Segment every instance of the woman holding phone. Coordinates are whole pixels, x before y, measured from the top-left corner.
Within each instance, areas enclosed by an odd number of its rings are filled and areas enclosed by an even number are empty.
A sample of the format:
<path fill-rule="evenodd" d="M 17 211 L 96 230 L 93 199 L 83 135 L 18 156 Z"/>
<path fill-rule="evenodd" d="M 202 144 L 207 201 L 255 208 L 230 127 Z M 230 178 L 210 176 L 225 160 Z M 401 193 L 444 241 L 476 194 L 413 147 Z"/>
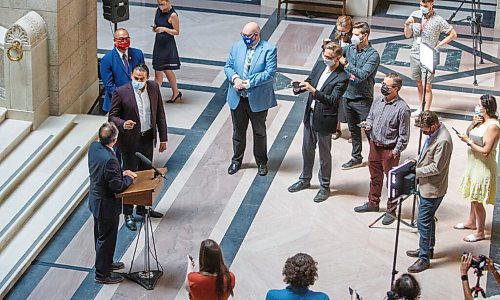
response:
<path fill-rule="evenodd" d="M 467 242 L 474 242 L 486 239 L 484 231 L 486 214 L 484 204 L 490 204 L 494 205 L 496 195 L 498 178 L 498 164 L 496 160 L 496 150 L 500 135 L 500 125 L 498 119 L 496 98 L 491 95 L 486 94 L 481 97 L 479 103 L 475 108 L 475 115 L 465 134 L 459 135 L 460 139 L 469 146 L 468 155 L 467 167 L 460 186 L 460 190 L 463 196 L 471 201 L 471 205 L 468 220 L 464 223 L 459 223 L 454 226 L 455 229 L 465 229 L 476 230 L 476 232 L 466 236 L 463 240 Z"/>
<path fill-rule="evenodd" d="M 189 299 L 194 300 L 227 300 L 229 296 L 233 296 L 233 291 L 235 284 L 235 276 L 227 267 L 224 262 L 222 252 L 218 244 L 214 241 L 210 239 L 206 239 L 200 244 L 199 259 L 200 266 L 198 272 L 194 272 L 195 262 L 191 256 L 188 256 L 188 263 L 186 279 L 186 288 L 189 293 Z"/>
<path fill-rule="evenodd" d="M 157 0 L 158 8 L 156 12 L 154 23 L 152 29 L 156 34 L 153 52 L 153 57 L 152 61 L 155 72 L 155 82 L 161 87 L 163 80 L 163 74 L 165 74 L 172 90 L 172 95 L 171 99 L 166 101 L 168 103 L 172 103 L 178 100 L 182 100 L 182 93 L 178 90 L 175 73 L 172 71 L 180 69 L 180 61 L 174 36 L 179 35 L 179 20 L 178 15 L 172 6 L 170 0 Z"/>

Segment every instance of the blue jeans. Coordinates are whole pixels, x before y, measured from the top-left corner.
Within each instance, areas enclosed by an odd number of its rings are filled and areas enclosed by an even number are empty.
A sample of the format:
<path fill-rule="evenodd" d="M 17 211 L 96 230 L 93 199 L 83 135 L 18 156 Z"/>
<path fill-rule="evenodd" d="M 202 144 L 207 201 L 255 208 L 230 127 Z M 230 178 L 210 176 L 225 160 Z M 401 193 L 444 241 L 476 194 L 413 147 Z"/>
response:
<path fill-rule="evenodd" d="M 427 198 L 420 196 L 420 204 L 418 214 L 417 226 L 420 237 L 419 242 L 419 258 L 429 260 L 430 255 L 430 251 L 433 250 L 435 243 L 435 221 L 434 216 L 444 197 L 432 198 Z"/>

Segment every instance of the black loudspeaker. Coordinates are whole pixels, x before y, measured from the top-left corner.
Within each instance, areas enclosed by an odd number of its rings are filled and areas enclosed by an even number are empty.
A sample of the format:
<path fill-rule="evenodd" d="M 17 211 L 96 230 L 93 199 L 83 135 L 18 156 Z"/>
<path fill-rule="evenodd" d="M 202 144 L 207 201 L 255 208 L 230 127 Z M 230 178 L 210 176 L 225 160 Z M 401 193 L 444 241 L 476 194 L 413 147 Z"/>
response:
<path fill-rule="evenodd" d="M 103 0 L 103 15 L 105 19 L 113 23 L 116 23 L 126 21 L 129 19 L 129 0 Z"/>

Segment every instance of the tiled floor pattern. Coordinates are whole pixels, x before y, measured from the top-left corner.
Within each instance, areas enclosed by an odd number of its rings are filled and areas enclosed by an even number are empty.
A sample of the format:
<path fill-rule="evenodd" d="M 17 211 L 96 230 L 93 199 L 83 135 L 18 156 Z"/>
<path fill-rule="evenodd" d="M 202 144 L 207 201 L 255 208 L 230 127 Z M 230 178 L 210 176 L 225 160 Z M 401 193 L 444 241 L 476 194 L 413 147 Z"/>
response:
<path fill-rule="evenodd" d="M 160 191 L 156 209 L 166 214 L 164 218 L 153 222 L 159 257 L 165 272 L 154 291 L 147 291 L 130 282 L 104 287 L 93 283 L 92 265 L 94 257 L 90 214 L 85 203 L 81 205 L 13 290 L 9 298 L 47 299 L 51 295 L 59 299 L 187 299 L 183 286 L 186 254 L 197 255 L 200 241 L 209 237 L 220 241 L 227 259 L 236 275 L 235 299 L 263 299 L 267 289 L 282 287 L 281 269 L 285 259 L 299 251 L 311 253 L 319 261 L 319 279 L 313 288 L 326 291 L 332 299 L 347 299 L 347 287 L 352 286 L 368 299 L 381 299 L 389 287 L 395 226 L 385 227 L 379 224 L 370 230 L 366 227 L 379 214 L 354 214 L 351 209 L 365 200 L 368 188 L 368 171 L 366 167 L 347 171 L 340 171 L 340 165 L 349 159 L 350 147 L 345 137 L 333 143 L 332 149 L 334 165 L 332 187 L 334 194 L 329 200 L 319 205 L 311 202 L 317 190 L 317 182 L 313 181 L 313 188 L 296 194 L 287 193 L 286 188 L 296 180 L 301 168 L 302 119 L 304 98 L 293 96 L 288 85 L 290 79 L 304 80 L 318 58 L 321 39 L 332 34 L 335 20 L 327 18 L 309 19 L 293 12 L 277 24 L 273 9 L 228 1 L 187 0 L 176 6 L 181 18 L 181 35 L 176 39 L 183 64 L 177 75 L 183 95 L 183 102 L 165 105 L 170 130 L 168 151 L 155 156 L 155 165 L 169 167 L 168 180 Z M 249 142 L 243 169 L 234 176 L 228 176 L 226 170 L 231 154 L 231 124 L 229 110 L 224 101 L 226 85 L 222 68 L 231 44 L 238 39 L 241 28 L 247 21 L 257 21 L 263 28 L 263 35 L 279 48 L 279 71 L 276 84 L 279 106 L 269 111 L 268 135 L 270 175 L 264 177 L 257 176 Z M 445 124 L 463 130 L 480 94 L 488 92 L 499 96 L 499 65 L 498 32 L 486 28 L 483 48 L 486 64 L 479 66 L 478 87 L 472 86 L 472 60 L 468 27 L 457 25 L 460 37 L 441 54 L 446 64 L 436 74 L 434 109 L 446 113 Z M 437 214 L 438 219 L 436 256 L 431 269 L 417 276 L 422 285 L 423 298 L 459 299 L 461 292 L 458 270 L 459 255 L 464 251 L 489 254 L 490 240 L 470 245 L 460 240 L 466 233 L 450 229 L 456 222 L 463 221 L 468 211 L 468 205 L 457 192 L 460 176 L 465 168 L 466 146 L 454 137 L 455 146 L 449 192 Z M 414 83 L 409 79 L 407 40 L 402 37 L 401 20 L 389 14 L 406 15 L 409 8 L 405 1 L 391 1 L 382 16 L 367 19 L 373 26 L 371 41 L 381 55 L 383 63 L 377 75 L 376 92 L 385 72 L 396 71 L 403 75 L 406 82 L 401 94 L 413 108 L 418 105 Z M 120 25 L 130 29 L 133 46 L 144 50 L 149 65 L 154 37 L 146 28 L 153 16 L 155 1 L 148 0 L 131 6 L 131 20 Z M 404 251 L 417 246 L 416 230 L 403 227 L 401 231 L 397 268 L 402 273 L 413 261 L 404 255 Z M 122 226 L 120 230 L 116 256 L 129 264 L 133 253 L 134 235 Z M 110 26 L 99 18 L 98 44 L 101 53 L 112 47 Z M 410 145 L 403 155 L 403 159 L 416 156 L 418 132 L 413 130 Z M 411 218 L 411 199 L 404 203 L 403 218 Z M 493 207 L 488 207 L 487 236 L 491 234 Z M 171 93 L 166 82 L 162 91 L 165 99 L 170 98 Z M 454 1 L 442 1 L 444 6 L 456 7 Z M 366 140 L 363 154 L 367 156 Z"/>

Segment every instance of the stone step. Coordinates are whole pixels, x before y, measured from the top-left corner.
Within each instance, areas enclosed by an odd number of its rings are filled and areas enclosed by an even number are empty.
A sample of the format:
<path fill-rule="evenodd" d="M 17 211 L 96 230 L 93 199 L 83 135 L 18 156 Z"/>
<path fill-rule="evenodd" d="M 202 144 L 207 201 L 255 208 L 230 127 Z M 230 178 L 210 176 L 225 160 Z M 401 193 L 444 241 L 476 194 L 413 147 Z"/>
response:
<path fill-rule="evenodd" d="M 9 119 L 5 119 L 0 125 L 0 137 L 1 141 L 0 146 L 0 162 L 25 138 L 30 132 L 32 123 L 28 121 L 24 121 Z"/>
<path fill-rule="evenodd" d="M 7 198 L 8 194 L 23 180 L 27 177 L 30 173 L 48 153 L 64 136 L 75 124 L 74 121 L 76 115 L 64 115 L 59 117 L 52 116 L 45 120 L 38 129 L 30 133 L 4 160 L 0 162 L 0 173 L 4 179 L 0 184 L 0 203 Z"/>
<path fill-rule="evenodd" d="M 37 208 L 36 213 L 33 214 L 0 253 L 0 290 L 0 299 L 3 299 L 11 288 L 54 235 L 88 192 L 89 185 L 88 172 L 88 161 L 85 154 L 82 158 L 59 184 L 49 197 Z"/>
<path fill-rule="evenodd" d="M 105 121 L 105 117 L 85 115 L 78 115 L 74 120 L 76 124 L 64 137 L 54 149 L 47 154 L 44 158 L 32 171 L 15 189 L 0 205 L 0 218 L 2 222 L 0 225 L 0 252 L 4 248 L 15 235 L 22 229 L 25 222 L 36 212 L 38 208 L 60 184 L 62 180 L 66 177 L 73 167 L 87 152 L 89 146 L 92 141 L 96 140 L 99 126 Z"/>
<path fill-rule="evenodd" d="M 0 107 L 0 123 L 1 123 L 6 119 L 7 109 L 3 107 Z"/>

